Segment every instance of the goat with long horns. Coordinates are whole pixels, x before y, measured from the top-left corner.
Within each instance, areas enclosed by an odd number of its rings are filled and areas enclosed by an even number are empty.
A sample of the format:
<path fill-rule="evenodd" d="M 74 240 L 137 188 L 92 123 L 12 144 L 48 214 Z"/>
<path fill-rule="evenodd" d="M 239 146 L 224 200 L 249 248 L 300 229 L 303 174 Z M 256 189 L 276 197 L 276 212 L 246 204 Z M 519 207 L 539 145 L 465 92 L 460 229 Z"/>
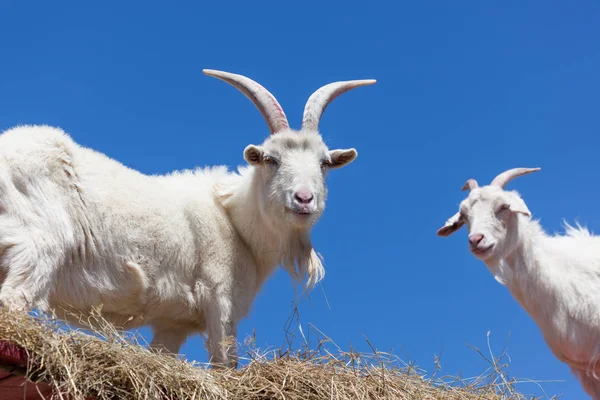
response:
<path fill-rule="evenodd" d="M 46 126 L 19 126 L 0 134 L 0 181 L 6 190 L 0 191 L 0 202 L 7 211 L 0 220 L 0 263 L 4 277 L 0 294 L 0 306 L 12 311 L 33 309 L 54 310 L 57 316 L 78 324 L 76 316 L 102 304 L 103 318 L 125 330 L 149 324 L 153 331 L 152 346 L 176 354 L 189 335 L 199 332 L 207 333 L 207 345 L 213 365 L 235 366 L 236 350 L 223 339 L 236 336 L 237 324 L 248 312 L 261 286 L 278 266 L 282 266 L 297 280 L 307 279 L 309 288 L 323 277 L 324 269 L 310 241 L 310 230 L 323 211 L 326 197 L 325 178 L 329 170 L 349 164 L 358 156 L 355 149 L 329 150 L 318 132 L 319 119 L 331 100 L 347 90 L 376 82 L 372 80 L 332 83 L 316 91 L 307 102 L 301 131 L 290 130 L 285 114 L 275 98 L 259 84 L 243 76 L 207 69 L 205 73 L 230 83 L 251 99 L 265 118 L 271 134 L 260 146 L 250 145 L 245 148 L 244 157 L 250 165 L 236 173 L 220 167 L 173 173 L 165 176 L 149 176 L 125 167 L 115 160 L 79 145 L 60 129 Z"/>

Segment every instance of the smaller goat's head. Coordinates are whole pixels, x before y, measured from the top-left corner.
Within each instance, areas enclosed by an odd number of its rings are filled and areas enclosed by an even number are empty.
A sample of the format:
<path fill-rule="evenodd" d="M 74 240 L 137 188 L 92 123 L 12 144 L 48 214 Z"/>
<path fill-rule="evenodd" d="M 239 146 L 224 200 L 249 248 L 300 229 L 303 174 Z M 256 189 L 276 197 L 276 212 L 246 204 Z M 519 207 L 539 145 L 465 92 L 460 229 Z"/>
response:
<path fill-rule="evenodd" d="M 244 76 L 213 70 L 203 70 L 205 74 L 218 78 L 234 86 L 250 99 L 259 110 L 266 121 L 271 134 L 261 145 L 248 145 L 244 151 L 244 159 L 255 168 L 255 178 L 259 180 L 261 187 L 259 191 L 261 212 L 266 216 L 279 222 L 290 222 L 295 228 L 306 229 L 313 225 L 319 218 L 324 210 L 327 193 L 325 178 L 329 170 L 342 167 L 352 162 L 357 156 L 357 151 L 352 149 L 329 150 L 318 131 L 318 127 L 321 116 L 328 104 L 339 95 L 353 88 L 373 84 L 376 80 L 363 80 L 335 82 L 322 87 L 311 95 L 305 106 L 301 131 L 290 130 L 286 116 L 275 97 L 263 87 L 254 81 Z"/>
<path fill-rule="evenodd" d="M 499 174 L 489 186 L 480 187 L 474 179 L 470 179 L 463 185 L 463 190 L 470 190 L 469 196 L 460 203 L 459 212 L 447 220 L 446 224 L 436 232 L 440 236 L 448 236 L 456 231 L 466 224 L 468 231 L 468 239 L 470 251 L 479 259 L 483 261 L 498 260 L 503 258 L 512 253 L 517 245 L 516 241 L 517 220 L 520 214 L 530 218 L 531 214 L 521 197 L 515 191 L 505 191 L 504 187 L 508 182 L 517 177 L 534 172 L 541 168 L 514 168 Z"/>

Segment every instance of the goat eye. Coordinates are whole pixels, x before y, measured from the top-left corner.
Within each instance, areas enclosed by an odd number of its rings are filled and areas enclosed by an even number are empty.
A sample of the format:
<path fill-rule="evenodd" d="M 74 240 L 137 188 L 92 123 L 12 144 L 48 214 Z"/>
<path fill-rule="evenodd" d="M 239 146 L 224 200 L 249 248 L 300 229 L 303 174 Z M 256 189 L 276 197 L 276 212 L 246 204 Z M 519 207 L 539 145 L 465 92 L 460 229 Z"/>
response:
<path fill-rule="evenodd" d="M 277 165 L 277 161 L 273 158 L 269 156 L 265 156 L 263 160 L 264 160 L 265 164 L 272 165 Z"/>
<path fill-rule="evenodd" d="M 510 206 L 508 204 L 504 204 L 499 207 L 497 212 L 500 212 L 510 209 Z"/>
<path fill-rule="evenodd" d="M 326 168 L 330 167 L 332 163 L 330 162 L 332 161 L 326 160 L 322 160 L 321 162 L 321 166 L 322 168 Z"/>

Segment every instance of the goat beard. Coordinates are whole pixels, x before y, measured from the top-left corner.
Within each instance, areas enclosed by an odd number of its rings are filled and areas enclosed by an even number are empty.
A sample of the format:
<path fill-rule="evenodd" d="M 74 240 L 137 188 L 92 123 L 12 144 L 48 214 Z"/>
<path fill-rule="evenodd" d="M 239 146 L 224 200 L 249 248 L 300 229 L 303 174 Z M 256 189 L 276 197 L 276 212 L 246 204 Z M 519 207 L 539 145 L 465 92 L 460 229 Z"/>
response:
<path fill-rule="evenodd" d="M 286 248 L 284 249 L 282 262 L 283 266 L 294 280 L 300 282 L 305 276 L 309 277 L 305 288 L 312 289 L 324 276 L 325 271 L 322 263 L 322 259 L 321 255 L 315 252 L 308 232 L 299 232 L 291 234 L 290 238 L 286 242 Z"/>
<path fill-rule="evenodd" d="M 310 230 L 296 230 L 281 226 L 272 220 L 266 219 L 262 220 L 274 231 L 280 232 L 279 237 L 283 246 L 281 263 L 295 282 L 301 282 L 306 275 L 308 277 L 306 288 L 311 289 L 323 278 L 325 273 L 321 255 L 314 251 L 310 237 Z M 248 167 L 242 167 L 236 175 L 228 175 L 214 186 L 214 194 L 223 207 L 227 210 L 231 210 L 241 201 L 253 197 L 244 191 L 254 186 L 246 187 L 242 186 L 249 181 L 244 181 L 250 176 L 254 179 L 254 175 L 248 175 L 255 170 Z"/>

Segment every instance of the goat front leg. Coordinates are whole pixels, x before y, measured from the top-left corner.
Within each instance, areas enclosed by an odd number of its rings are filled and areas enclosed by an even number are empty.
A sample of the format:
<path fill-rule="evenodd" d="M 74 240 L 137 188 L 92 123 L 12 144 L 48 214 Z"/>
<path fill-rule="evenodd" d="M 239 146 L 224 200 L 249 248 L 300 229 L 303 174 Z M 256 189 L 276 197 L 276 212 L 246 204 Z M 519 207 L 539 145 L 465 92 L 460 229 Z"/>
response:
<path fill-rule="evenodd" d="M 166 354 L 176 356 L 179 352 L 181 347 L 185 342 L 188 336 L 187 330 L 174 327 L 170 325 L 169 327 L 157 326 L 153 326 L 154 335 L 150 345 L 150 349 L 157 352 L 161 351 Z"/>
<path fill-rule="evenodd" d="M 207 341 L 206 343 L 210 358 L 210 363 L 213 368 L 237 368 L 237 347 L 236 343 L 237 329 L 237 322 L 234 317 L 234 312 L 231 297 L 227 294 L 221 293 L 214 291 L 206 308 Z"/>
<path fill-rule="evenodd" d="M 47 311 L 48 305 L 48 299 L 52 283 L 55 278 L 59 263 L 60 252 L 52 242 L 52 237 L 44 237 L 40 232 L 24 232 L 11 243 L 5 243 L 0 237 L 0 246 L 4 250 L 1 256 L 0 267 L 4 272 L 4 278 L 0 292 L 0 306 L 10 311 L 20 311 L 27 312 L 37 307 L 42 311 Z"/>

